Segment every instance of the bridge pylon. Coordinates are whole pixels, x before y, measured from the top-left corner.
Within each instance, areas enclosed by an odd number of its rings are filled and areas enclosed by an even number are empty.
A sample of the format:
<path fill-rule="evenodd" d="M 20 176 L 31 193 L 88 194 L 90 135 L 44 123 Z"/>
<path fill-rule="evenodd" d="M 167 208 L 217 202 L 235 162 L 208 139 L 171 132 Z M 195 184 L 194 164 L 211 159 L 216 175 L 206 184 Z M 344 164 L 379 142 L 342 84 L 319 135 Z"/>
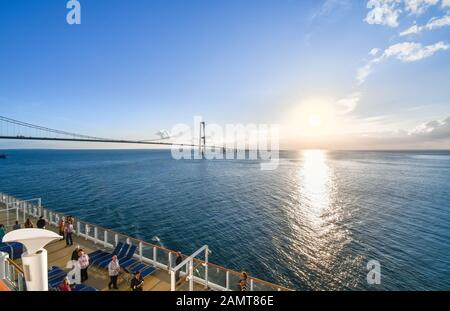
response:
<path fill-rule="evenodd" d="M 206 139 L 205 126 L 205 122 L 203 121 L 201 122 L 200 122 L 199 141 L 199 156 L 200 154 L 203 160 L 205 158 L 206 146 Z"/>

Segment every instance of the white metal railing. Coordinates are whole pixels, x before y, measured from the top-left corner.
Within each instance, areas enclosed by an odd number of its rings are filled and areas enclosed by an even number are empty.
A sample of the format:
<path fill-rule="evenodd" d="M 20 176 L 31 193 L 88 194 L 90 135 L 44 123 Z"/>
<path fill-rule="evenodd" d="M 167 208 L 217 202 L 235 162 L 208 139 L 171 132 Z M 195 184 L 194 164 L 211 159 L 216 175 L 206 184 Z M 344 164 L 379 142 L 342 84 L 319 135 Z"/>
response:
<path fill-rule="evenodd" d="M 9 288 L 14 291 L 22 291 L 26 290 L 24 274 L 20 266 L 16 264 L 10 259 L 8 254 L 0 251 L 0 278 Z"/>
<path fill-rule="evenodd" d="M 183 267 L 186 266 L 187 274 L 186 279 L 189 280 L 189 290 L 193 292 L 194 280 L 194 261 L 195 257 L 199 255 L 204 251 L 204 255 L 205 259 L 204 264 L 205 270 L 204 285 L 206 289 L 208 286 L 208 256 L 209 250 L 207 245 L 205 245 L 199 249 L 191 255 L 186 258 L 180 263 L 176 267 L 170 268 L 171 282 L 171 291 L 176 291 L 176 281 L 177 283 L 176 276 L 177 272 Z"/>
<path fill-rule="evenodd" d="M 136 259 L 168 272 L 172 276 L 180 267 L 173 267 L 175 251 L 124 235 L 113 230 L 107 229 L 75 218 L 74 223 L 74 230 L 73 234 L 97 245 L 101 248 L 112 249 L 120 242 L 137 245 L 137 252 L 133 255 Z M 184 260 L 181 266 L 187 266 L 185 271 L 180 271 L 181 276 L 188 276 L 190 282 L 195 282 L 211 289 L 224 291 L 237 290 L 239 281 L 241 274 L 237 272 L 209 262 L 208 259 L 209 250 L 206 245 L 190 256 L 183 256 Z M 0 202 L 7 206 L 12 206 L 17 207 L 17 211 L 13 212 L 12 216 L 18 219 L 20 214 L 23 218 L 30 217 L 37 219 L 42 215 L 48 224 L 57 228 L 60 220 L 64 217 L 62 213 L 43 207 L 40 199 L 24 200 L 19 200 L 14 197 L 0 192 Z M 249 276 L 249 290 L 264 290 L 268 291 L 289 290 L 289 289 L 255 278 Z M 195 257 L 203 251 L 205 251 L 205 260 L 201 260 Z M 8 213 L 8 207 L 2 210 Z M 1 204 L 0 205 L 0 211 L 2 211 Z M 190 285 L 190 290 L 194 287 Z"/>

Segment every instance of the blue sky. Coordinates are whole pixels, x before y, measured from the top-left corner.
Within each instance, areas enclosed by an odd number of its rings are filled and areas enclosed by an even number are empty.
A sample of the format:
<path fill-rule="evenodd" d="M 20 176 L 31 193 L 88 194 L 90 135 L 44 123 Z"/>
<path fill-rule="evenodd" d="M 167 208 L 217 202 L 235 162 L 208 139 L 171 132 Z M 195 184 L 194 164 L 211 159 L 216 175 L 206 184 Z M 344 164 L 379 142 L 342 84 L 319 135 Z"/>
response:
<path fill-rule="evenodd" d="M 36 1 L 14 0 L 0 0 L 0 115 L 54 128 L 105 137 L 138 139 L 152 137 L 161 129 L 170 129 L 177 123 L 192 124 L 194 115 L 201 115 L 208 123 L 280 123 L 282 128 L 284 148 L 324 147 L 329 148 L 450 148 L 450 87 L 450 4 L 448 0 L 381 0 L 359 1 L 335 0 L 313 1 L 278 0 L 176 1 L 141 1 L 81 0 L 81 25 L 66 24 L 66 0 Z M 0 142 L 0 147 L 9 148 L 27 146 L 56 147 L 49 143 Z M 320 126 L 310 126 L 311 115 L 320 117 Z"/>

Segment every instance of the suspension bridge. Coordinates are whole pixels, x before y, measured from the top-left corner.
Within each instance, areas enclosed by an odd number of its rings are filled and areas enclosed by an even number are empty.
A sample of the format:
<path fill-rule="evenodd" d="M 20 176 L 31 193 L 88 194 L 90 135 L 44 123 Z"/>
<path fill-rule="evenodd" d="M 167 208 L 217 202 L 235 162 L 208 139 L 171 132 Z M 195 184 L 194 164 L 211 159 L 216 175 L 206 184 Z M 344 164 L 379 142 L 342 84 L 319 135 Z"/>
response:
<path fill-rule="evenodd" d="M 47 141 L 84 142 L 107 143 L 130 144 L 154 145 L 165 146 L 172 146 L 198 148 L 200 153 L 204 155 L 206 148 L 220 148 L 224 150 L 226 149 L 224 147 L 212 146 L 206 146 L 205 127 L 205 122 L 200 122 L 200 135 L 198 144 L 191 142 L 182 143 L 176 142 L 172 142 L 166 141 L 172 137 L 166 137 L 142 140 L 116 139 L 98 137 L 86 135 L 54 129 L 38 125 L 28 123 L 2 116 L 0 116 L 0 139 L 21 140 Z"/>

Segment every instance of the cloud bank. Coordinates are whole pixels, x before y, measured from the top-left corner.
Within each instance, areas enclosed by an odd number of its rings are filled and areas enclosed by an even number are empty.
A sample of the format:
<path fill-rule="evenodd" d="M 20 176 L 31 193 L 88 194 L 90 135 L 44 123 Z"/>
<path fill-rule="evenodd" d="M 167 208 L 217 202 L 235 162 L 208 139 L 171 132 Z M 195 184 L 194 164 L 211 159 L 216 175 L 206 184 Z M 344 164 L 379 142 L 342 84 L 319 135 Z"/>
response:
<path fill-rule="evenodd" d="M 429 20 L 427 24 L 422 26 L 414 25 L 404 31 L 400 33 L 400 36 L 405 36 L 418 34 L 425 30 L 431 30 L 440 28 L 448 26 L 450 26 L 450 15 L 447 15 L 440 18 L 434 17 Z"/>
<path fill-rule="evenodd" d="M 384 25 L 390 27 L 398 27 L 401 14 L 406 13 L 410 15 L 418 16 L 427 11 L 430 7 L 438 5 L 441 1 L 441 0 L 369 0 L 367 4 L 369 11 L 365 19 L 366 23 L 373 24 Z M 450 0 L 442 0 L 442 8 L 450 5 Z"/>
<path fill-rule="evenodd" d="M 435 44 L 424 46 L 420 43 L 414 42 L 405 42 L 394 44 L 385 49 L 381 56 L 376 57 L 372 59 L 362 67 L 358 69 L 356 78 L 359 84 L 361 84 L 365 82 L 367 78 L 372 72 L 374 65 L 383 61 L 390 58 L 394 58 L 399 60 L 403 62 L 413 62 L 421 60 L 430 57 L 440 50 L 448 50 L 450 47 L 450 45 L 442 41 L 435 43 Z"/>

